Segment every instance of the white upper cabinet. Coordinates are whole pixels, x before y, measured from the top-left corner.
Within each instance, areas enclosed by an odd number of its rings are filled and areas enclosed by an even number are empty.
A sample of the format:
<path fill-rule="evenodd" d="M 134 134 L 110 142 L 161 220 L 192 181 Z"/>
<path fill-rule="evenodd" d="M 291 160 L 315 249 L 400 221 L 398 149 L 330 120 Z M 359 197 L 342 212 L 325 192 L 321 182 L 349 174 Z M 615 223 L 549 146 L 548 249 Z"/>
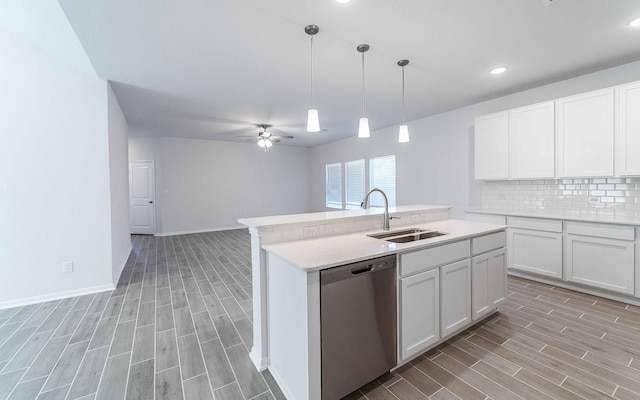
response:
<path fill-rule="evenodd" d="M 616 136 L 617 174 L 621 176 L 640 176 L 640 82 L 630 83 L 616 88 L 617 102 L 617 123 Z"/>
<path fill-rule="evenodd" d="M 508 136 L 509 122 L 509 116 L 508 112 L 501 112 L 476 118 L 475 123 L 474 147 L 475 149 L 475 179 L 492 180 L 505 179 L 509 178 Z"/>
<path fill-rule="evenodd" d="M 510 178 L 515 179 L 546 178 L 555 178 L 555 116 L 554 101 L 543 103 L 511 110 L 509 112 Z"/>
<path fill-rule="evenodd" d="M 589 177 L 614 176 L 614 88 L 607 89 L 591 92 L 561 99 L 556 102 L 556 123 L 557 145 L 558 177 Z"/>

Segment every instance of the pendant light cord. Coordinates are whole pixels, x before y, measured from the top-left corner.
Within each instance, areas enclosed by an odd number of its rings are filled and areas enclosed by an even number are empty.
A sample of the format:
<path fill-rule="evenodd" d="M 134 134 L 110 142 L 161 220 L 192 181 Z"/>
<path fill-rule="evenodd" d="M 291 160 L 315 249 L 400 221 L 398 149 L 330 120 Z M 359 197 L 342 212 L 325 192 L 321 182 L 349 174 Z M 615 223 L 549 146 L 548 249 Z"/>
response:
<path fill-rule="evenodd" d="M 363 51 L 362 54 L 362 116 L 364 119 L 365 115 L 365 60 L 365 56 Z"/>
<path fill-rule="evenodd" d="M 404 65 L 402 68 L 402 123 L 404 126 L 405 122 L 405 82 Z"/>
<path fill-rule="evenodd" d="M 314 102 L 313 83 L 313 70 L 314 72 L 313 65 L 313 36 L 311 36 L 311 77 L 310 81 L 311 95 L 311 108 L 314 108 Z"/>

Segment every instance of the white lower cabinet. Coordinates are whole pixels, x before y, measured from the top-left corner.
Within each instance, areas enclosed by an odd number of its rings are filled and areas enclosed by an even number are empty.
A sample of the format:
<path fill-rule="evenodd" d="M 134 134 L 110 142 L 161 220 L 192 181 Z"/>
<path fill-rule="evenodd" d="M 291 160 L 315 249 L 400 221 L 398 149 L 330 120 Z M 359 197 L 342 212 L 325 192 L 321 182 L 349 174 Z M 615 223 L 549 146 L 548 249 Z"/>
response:
<path fill-rule="evenodd" d="M 483 317 L 497 309 L 506 300 L 506 250 L 502 248 L 484 254 L 478 255 L 472 258 L 471 269 L 472 295 L 472 318 L 474 321 Z"/>
<path fill-rule="evenodd" d="M 567 234 L 565 247 L 566 259 L 567 280 L 573 282 L 589 285 L 627 294 L 634 295 L 634 272 L 635 268 L 634 257 L 634 241 L 610 239 Z"/>
<path fill-rule="evenodd" d="M 562 280 L 563 274 L 562 245 L 563 240 L 562 233 L 562 221 L 554 220 L 534 219 L 510 217 L 508 235 L 508 268 L 542 275 Z"/>
<path fill-rule="evenodd" d="M 440 331 L 443 338 L 471 323 L 471 277 L 470 260 L 466 259 L 462 261 L 444 266 L 440 268 L 440 318 L 441 322 L 440 327 Z"/>
<path fill-rule="evenodd" d="M 435 268 L 418 274 L 400 279 L 400 313 L 399 360 L 402 361 L 422 352 L 440 339 L 439 323 L 440 300 L 439 285 L 439 269 Z"/>

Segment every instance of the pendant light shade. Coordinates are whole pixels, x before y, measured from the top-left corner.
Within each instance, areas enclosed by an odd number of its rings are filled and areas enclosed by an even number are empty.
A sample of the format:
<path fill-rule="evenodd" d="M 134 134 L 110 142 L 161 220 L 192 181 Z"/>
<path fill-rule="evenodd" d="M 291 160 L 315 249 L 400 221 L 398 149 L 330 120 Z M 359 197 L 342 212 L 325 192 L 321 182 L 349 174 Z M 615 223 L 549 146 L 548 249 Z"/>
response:
<path fill-rule="evenodd" d="M 313 38 L 319 31 L 319 27 L 316 25 L 309 25 L 305 27 L 305 32 L 310 36 L 311 46 L 311 72 L 310 76 L 311 102 L 311 107 L 308 111 L 307 132 L 318 132 L 321 130 L 320 127 L 318 114 L 318 110 L 314 108 L 313 83 Z"/>
<path fill-rule="evenodd" d="M 405 143 L 410 141 L 409 138 L 408 126 L 405 124 L 399 126 L 399 143 Z"/>
<path fill-rule="evenodd" d="M 365 116 L 365 66 L 364 53 L 369 50 L 370 46 L 367 44 L 362 44 L 357 47 L 357 51 L 362 54 L 362 116 L 360 119 L 359 123 L 358 138 L 366 138 L 370 137 L 370 133 L 368 120 Z"/>
<path fill-rule="evenodd" d="M 309 109 L 308 111 L 307 132 L 316 132 L 320 131 L 319 119 L 318 114 L 318 110 L 316 109 Z"/>
<path fill-rule="evenodd" d="M 409 60 L 404 59 L 397 62 L 398 66 L 402 67 L 402 123 L 399 128 L 399 135 L 398 139 L 399 143 L 405 143 L 410 141 L 408 127 L 405 123 L 405 84 L 404 67 L 409 64 Z"/>
<path fill-rule="evenodd" d="M 363 117 L 359 119 L 359 124 L 358 137 L 361 138 L 366 138 L 370 137 L 370 133 L 368 119 L 369 118 Z"/>

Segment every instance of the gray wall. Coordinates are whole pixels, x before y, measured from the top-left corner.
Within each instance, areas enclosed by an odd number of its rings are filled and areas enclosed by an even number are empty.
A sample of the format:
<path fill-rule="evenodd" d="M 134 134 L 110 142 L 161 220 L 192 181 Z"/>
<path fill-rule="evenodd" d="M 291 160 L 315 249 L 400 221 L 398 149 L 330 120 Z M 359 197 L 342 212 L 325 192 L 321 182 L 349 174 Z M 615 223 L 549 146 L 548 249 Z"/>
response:
<path fill-rule="evenodd" d="M 308 148 L 274 145 L 269 152 L 264 152 L 253 143 L 238 143 L 193 139 L 142 137 L 132 137 L 129 141 L 129 161 L 155 160 L 156 170 L 156 232 L 164 234 L 212 230 L 240 227 L 237 218 L 308 212 L 310 208 L 309 157 L 310 152 Z"/>

